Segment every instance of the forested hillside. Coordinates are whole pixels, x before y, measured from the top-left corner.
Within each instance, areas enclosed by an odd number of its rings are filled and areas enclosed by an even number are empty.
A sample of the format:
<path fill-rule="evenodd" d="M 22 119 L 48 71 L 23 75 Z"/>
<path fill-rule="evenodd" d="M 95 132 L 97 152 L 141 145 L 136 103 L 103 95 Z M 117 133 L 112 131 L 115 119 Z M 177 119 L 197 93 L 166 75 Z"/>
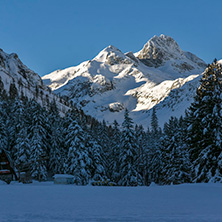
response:
<path fill-rule="evenodd" d="M 108 127 L 104 121 L 100 122 L 90 116 L 85 115 L 82 110 L 73 108 L 61 117 L 55 102 L 49 103 L 47 107 L 43 108 L 33 99 L 18 95 L 16 86 L 11 84 L 8 95 L 2 87 L 0 91 L 0 146 L 9 152 L 18 171 L 30 167 L 32 178 L 41 181 L 50 179 L 56 173 L 67 173 L 75 176 L 75 185 L 85 185 L 92 181 L 101 183 L 107 180 L 117 185 L 126 186 L 148 185 L 153 182 L 159 184 L 177 184 L 191 182 L 221 182 L 222 174 L 222 142 L 221 138 L 222 132 L 222 114 L 221 110 L 222 98 L 222 66 L 215 60 L 205 71 L 201 80 L 201 84 L 197 91 L 194 101 L 187 111 L 184 118 L 171 117 L 162 130 L 158 125 L 158 120 L 154 109 L 152 115 L 151 128 L 146 129 L 133 123 L 128 110 L 125 109 L 124 120 L 121 126 L 116 121 Z"/>

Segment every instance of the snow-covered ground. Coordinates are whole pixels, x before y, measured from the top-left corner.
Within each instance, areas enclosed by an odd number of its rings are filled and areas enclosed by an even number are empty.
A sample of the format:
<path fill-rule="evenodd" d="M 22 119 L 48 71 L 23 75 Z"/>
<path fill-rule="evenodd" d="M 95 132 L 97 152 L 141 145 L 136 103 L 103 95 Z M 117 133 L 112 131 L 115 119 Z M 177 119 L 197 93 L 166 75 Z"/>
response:
<path fill-rule="evenodd" d="M 16 183 L 9 185 L 4 185 L 0 183 L 0 221 L 3 222 L 53 222 L 88 221 L 97 221 L 101 222 L 108 221 L 128 221 L 167 222 L 171 221 L 176 222 L 222 222 L 222 184 L 192 184 L 165 186 L 135 187 L 101 187 L 85 186 L 63 185 L 56 185 L 48 183 L 37 183 L 24 185 Z"/>

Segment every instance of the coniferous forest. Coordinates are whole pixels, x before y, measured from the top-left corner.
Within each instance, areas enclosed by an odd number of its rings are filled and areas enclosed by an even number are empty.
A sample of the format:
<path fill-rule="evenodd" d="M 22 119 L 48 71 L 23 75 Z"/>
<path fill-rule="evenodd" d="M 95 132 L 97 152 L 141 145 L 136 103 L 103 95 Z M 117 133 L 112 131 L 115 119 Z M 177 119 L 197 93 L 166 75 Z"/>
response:
<path fill-rule="evenodd" d="M 30 100 L 23 96 L 19 97 L 15 85 L 11 85 L 8 96 L 0 85 L 0 146 L 9 151 L 17 169 L 22 170 L 29 167 L 32 178 L 41 181 L 49 180 L 55 174 L 70 174 L 75 176 L 75 185 L 87 185 L 92 181 L 96 182 L 108 180 L 119 186 L 127 186 L 148 185 L 155 183 L 160 185 L 202 182 L 222 182 L 222 66 L 215 61 L 206 68 L 193 102 L 187 110 L 184 117 L 171 117 L 161 130 L 158 124 L 158 120 L 154 108 L 151 123 L 151 128 L 145 129 L 141 126 L 134 125 L 129 112 L 125 110 L 124 120 L 121 125 L 115 120 L 111 126 L 106 125 L 105 121 L 100 122 L 90 116 L 85 115 L 82 111 L 75 108 L 67 112 L 65 116 L 60 116 L 55 102 L 50 103 L 47 108 L 42 108 L 34 99 Z"/>

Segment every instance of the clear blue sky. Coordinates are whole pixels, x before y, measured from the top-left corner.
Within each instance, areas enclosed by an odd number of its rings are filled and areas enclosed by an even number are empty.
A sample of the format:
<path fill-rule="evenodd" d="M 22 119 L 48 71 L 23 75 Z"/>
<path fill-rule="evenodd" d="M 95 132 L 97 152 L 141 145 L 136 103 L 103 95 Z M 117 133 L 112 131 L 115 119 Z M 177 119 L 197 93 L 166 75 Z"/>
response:
<path fill-rule="evenodd" d="M 135 52 L 141 49 L 144 44 L 154 35 L 164 34 L 173 37 L 178 43 L 183 50 L 192 52 L 209 63 L 215 58 L 222 59 L 222 0 L 216 0 L 139 0 L 113 0 L 109 1 L 105 0 L 0 0 L 0 47 L 8 53 L 15 52 L 19 55 L 20 59 L 29 67 L 41 75 L 43 75 L 60 68 L 60 69 L 76 65 L 86 60 L 92 59 L 102 49 L 111 44 L 117 47 L 124 52 L 131 51 Z"/>

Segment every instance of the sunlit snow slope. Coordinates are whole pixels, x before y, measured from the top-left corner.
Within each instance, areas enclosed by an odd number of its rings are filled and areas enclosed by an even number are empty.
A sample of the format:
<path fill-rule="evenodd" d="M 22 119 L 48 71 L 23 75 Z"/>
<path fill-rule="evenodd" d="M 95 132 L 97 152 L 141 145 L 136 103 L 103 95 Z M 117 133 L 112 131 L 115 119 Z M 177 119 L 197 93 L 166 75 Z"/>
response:
<path fill-rule="evenodd" d="M 157 108 L 157 112 L 161 125 L 168 120 L 171 115 L 179 116 L 184 113 L 185 108 L 191 103 L 190 97 L 194 94 L 198 81 L 194 80 L 204 71 L 206 65 L 203 61 L 191 53 L 182 51 L 176 42 L 170 37 L 163 35 L 158 37 L 154 35 L 144 46 L 142 50 L 134 54 L 130 52 L 124 54 L 120 50 L 113 46 L 109 46 L 100 52 L 94 59 L 84 62 L 77 66 L 55 71 L 47 75 L 42 78 L 45 84 L 49 86 L 56 94 L 67 97 L 86 112 L 100 120 L 105 119 L 108 123 L 112 123 L 114 119 L 121 122 L 123 118 L 124 109 L 126 108 L 130 111 L 135 123 L 148 126 L 150 122 L 150 114 L 155 105 Z"/>

